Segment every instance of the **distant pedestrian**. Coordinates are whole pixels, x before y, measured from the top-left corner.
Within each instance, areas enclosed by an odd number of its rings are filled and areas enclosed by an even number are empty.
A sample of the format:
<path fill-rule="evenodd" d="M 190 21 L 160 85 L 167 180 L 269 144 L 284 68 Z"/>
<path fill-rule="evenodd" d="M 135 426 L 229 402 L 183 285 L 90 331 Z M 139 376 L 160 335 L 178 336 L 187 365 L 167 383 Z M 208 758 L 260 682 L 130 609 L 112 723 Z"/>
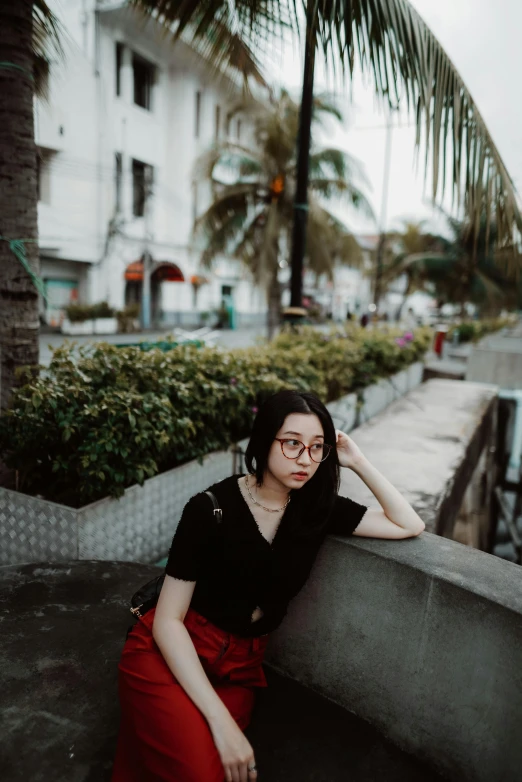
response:
<path fill-rule="evenodd" d="M 418 536 L 426 526 L 408 502 L 369 461 L 349 435 L 335 429 L 330 413 L 313 393 L 282 390 L 267 399 L 257 413 L 246 453 L 246 474 L 235 474 L 209 486 L 222 510 L 220 522 L 206 493 L 198 492 L 187 502 L 173 538 L 159 599 L 155 607 L 144 606 L 125 643 L 119 665 L 120 729 L 112 782 L 253 782 L 258 779 L 254 749 L 243 732 L 250 722 L 256 690 L 267 686 L 262 664 L 269 636 L 283 622 L 289 601 L 301 591 L 322 544 L 329 533 L 395 540 Z M 375 496 L 376 504 L 370 508 L 338 493 L 341 470 L 354 470 Z"/>
<path fill-rule="evenodd" d="M 346 315 L 346 319 L 347 321 L 351 321 L 353 318 L 353 316 L 351 312 L 349 306 L 347 309 Z"/>
<path fill-rule="evenodd" d="M 361 327 L 366 328 L 368 323 L 368 315 L 365 313 L 363 313 L 360 319 L 360 323 Z"/>

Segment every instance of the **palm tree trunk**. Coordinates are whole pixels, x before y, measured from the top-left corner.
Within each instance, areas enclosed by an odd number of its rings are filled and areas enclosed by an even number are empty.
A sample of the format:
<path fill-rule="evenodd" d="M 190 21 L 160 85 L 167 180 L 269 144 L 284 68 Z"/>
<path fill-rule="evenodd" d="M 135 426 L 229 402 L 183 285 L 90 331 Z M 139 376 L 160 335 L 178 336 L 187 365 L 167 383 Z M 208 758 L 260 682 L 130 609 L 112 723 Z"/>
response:
<path fill-rule="evenodd" d="M 271 276 L 268 287 L 268 300 L 267 323 L 267 332 L 268 340 L 272 339 L 276 330 L 280 325 L 281 319 L 281 290 L 280 283 L 277 276 L 277 271 Z"/>
<path fill-rule="evenodd" d="M 403 297 L 398 309 L 396 316 L 397 321 L 400 321 L 405 303 L 410 294 L 412 286 L 412 280 L 410 275 L 408 275 L 407 285 L 403 295 Z"/>
<path fill-rule="evenodd" d="M 32 22 L 33 0 L 0 0 L 0 47 L 3 63 L 0 67 L 0 180 L 3 184 L 0 205 L 0 235 L 5 239 L 37 239 L 37 227 L 36 150 L 34 136 L 33 105 L 33 89 Z M 38 364 L 38 295 L 29 275 L 15 256 L 6 241 L 0 240 L 0 405 L 3 410 L 7 405 L 13 388 L 16 384 L 15 371 L 18 366 Z M 28 263 L 36 274 L 39 270 L 37 242 L 28 242 L 25 246 Z"/>

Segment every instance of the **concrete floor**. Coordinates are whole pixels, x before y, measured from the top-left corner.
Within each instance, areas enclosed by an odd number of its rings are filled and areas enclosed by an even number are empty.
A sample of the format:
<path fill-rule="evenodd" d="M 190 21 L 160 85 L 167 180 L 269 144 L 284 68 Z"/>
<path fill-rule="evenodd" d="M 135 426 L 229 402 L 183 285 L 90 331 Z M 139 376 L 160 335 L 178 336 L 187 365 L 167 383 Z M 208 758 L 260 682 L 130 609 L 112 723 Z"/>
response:
<path fill-rule="evenodd" d="M 399 750 L 370 725 L 302 685 L 267 669 L 268 688 L 259 693 L 251 726 L 247 729 L 246 734 L 256 753 L 256 761 L 259 771 L 259 782 L 338 782 L 432 782 L 444 779 L 420 761 Z"/>
<path fill-rule="evenodd" d="M 154 567 L 137 564 L 93 561 L 1 567 L 0 572 L 0 621 L 2 628 L 2 650 L 0 654 L 0 779 L 5 782 L 109 782 L 119 719 L 117 696 L 117 665 L 129 622 L 128 601 L 134 590 L 159 572 Z M 256 750 L 260 782 L 418 782 L 434 782 L 441 777 L 392 745 L 371 726 L 299 684 L 267 670 L 269 687 L 259 694 L 248 737 Z"/>

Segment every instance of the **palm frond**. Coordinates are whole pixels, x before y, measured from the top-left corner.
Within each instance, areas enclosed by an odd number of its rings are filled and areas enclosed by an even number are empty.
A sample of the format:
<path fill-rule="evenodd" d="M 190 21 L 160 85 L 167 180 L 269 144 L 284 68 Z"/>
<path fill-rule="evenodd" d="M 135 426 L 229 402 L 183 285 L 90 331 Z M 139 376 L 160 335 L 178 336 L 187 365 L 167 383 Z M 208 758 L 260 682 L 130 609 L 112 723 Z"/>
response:
<path fill-rule="evenodd" d="M 334 98 L 328 93 L 322 93 L 314 95 L 312 107 L 313 109 L 313 118 L 316 123 L 322 123 L 326 117 L 331 117 L 339 122 L 343 122 L 343 113 Z"/>
<path fill-rule="evenodd" d="M 362 165 L 359 160 L 345 151 L 335 148 L 325 148 L 311 153 L 309 161 L 309 170 L 311 178 L 327 175 L 333 173 L 338 179 L 356 179 L 368 187 L 369 181 Z"/>
<path fill-rule="evenodd" d="M 228 142 L 220 142 L 212 146 L 201 154 L 194 164 L 193 177 L 195 181 L 206 180 L 214 180 L 216 168 L 222 167 L 238 178 L 250 176 L 263 170 L 263 160 L 261 155 L 257 150 L 248 148 L 236 143 Z"/>
<path fill-rule="evenodd" d="M 243 263 L 252 275 L 254 283 L 263 288 L 268 289 L 278 268 L 279 237 L 281 229 L 281 217 L 275 204 L 263 204 L 250 211 L 249 219 L 244 223 L 242 231 L 234 245 L 230 250 L 230 255 Z"/>
<path fill-rule="evenodd" d="M 318 194 L 328 199 L 338 197 L 348 199 L 352 206 L 371 219 L 375 220 L 375 216 L 372 206 L 362 191 L 345 179 L 315 178 L 310 180 L 309 185 L 310 191 Z"/>
<path fill-rule="evenodd" d="M 216 255 L 223 252 L 227 252 L 230 244 L 234 242 L 248 216 L 253 204 L 253 194 L 255 194 L 255 187 L 248 183 L 225 186 L 220 194 L 215 194 L 212 203 L 204 213 L 195 221 L 193 231 L 193 245 L 203 244 L 202 263 L 208 267 Z"/>
<path fill-rule="evenodd" d="M 129 4 L 144 14 L 157 20 L 174 39 L 182 38 L 191 44 L 218 74 L 232 69 L 241 74 L 248 91 L 248 80 L 251 78 L 264 87 L 268 87 L 260 63 L 260 58 L 270 46 L 276 36 L 281 35 L 284 29 L 291 25 L 291 17 L 287 17 L 280 3 L 269 0 L 252 0 L 248 2 L 232 3 L 224 0 L 130 0 Z"/>
<path fill-rule="evenodd" d="M 33 34 L 32 41 L 34 65 L 35 92 L 39 97 L 46 98 L 45 89 L 50 60 L 54 58 L 61 60 L 64 58 L 63 41 L 66 36 L 66 31 L 44 0 L 35 0 L 33 4 Z"/>
<path fill-rule="evenodd" d="M 336 262 L 356 267 L 360 266 L 362 262 L 362 252 L 355 238 L 341 221 L 320 205 L 315 199 L 311 199 L 309 206 L 309 218 L 307 226 L 307 257 L 308 265 L 317 275 L 326 274 L 330 280 L 333 280 L 333 274 Z"/>
<path fill-rule="evenodd" d="M 415 115 L 417 127 L 417 147 L 425 146 L 425 172 L 432 171 L 432 199 L 442 198 L 447 184 L 447 170 L 451 168 L 451 186 L 454 205 L 463 206 L 477 236 L 484 207 L 489 221 L 496 212 L 497 229 L 502 243 L 515 247 L 514 238 L 519 242 L 522 230 L 522 218 L 512 181 L 482 117 L 460 75 L 437 39 L 407 0 L 351 0 L 350 3 L 333 2 L 317 4 L 317 21 L 318 36 L 325 56 L 333 55 L 338 48 L 342 51 L 344 66 L 350 73 L 358 61 L 363 71 L 371 74 L 376 92 L 391 108 L 404 103 Z M 514 253 L 515 264 L 520 264 L 521 255 Z"/>
<path fill-rule="evenodd" d="M 489 222 L 495 214 L 500 245 L 510 247 L 514 264 L 520 266 L 522 258 L 519 252 L 522 232 L 522 218 L 513 183 L 483 118 L 461 77 L 440 43 L 408 0 L 331 0 L 319 3 L 314 0 L 313 11 L 314 35 L 327 61 L 333 62 L 340 54 L 343 69 L 352 74 L 356 65 L 371 75 L 377 95 L 392 108 L 404 104 L 415 117 L 417 128 L 416 147 L 425 149 L 424 168 L 426 176 L 431 169 L 433 202 L 441 198 L 450 185 L 455 206 L 463 205 L 476 237 L 484 209 Z M 219 61 L 226 58 L 217 28 L 221 25 L 231 34 L 238 35 L 250 48 L 246 58 L 259 51 L 288 25 L 298 30 L 303 21 L 295 0 L 160 0 L 130 0 L 133 4 L 177 27 L 177 32 L 190 29 L 197 39 L 220 41 L 209 48 Z"/>
<path fill-rule="evenodd" d="M 473 287 L 477 289 L 475 295 L 479 298 L 483 298 L 489 303 L 500 300 L 505 298 L 506 292 L 502 285 L 500 284 L 485 271 L 477 269 L 475 273 L 475 278 L 473 281 Z"/>

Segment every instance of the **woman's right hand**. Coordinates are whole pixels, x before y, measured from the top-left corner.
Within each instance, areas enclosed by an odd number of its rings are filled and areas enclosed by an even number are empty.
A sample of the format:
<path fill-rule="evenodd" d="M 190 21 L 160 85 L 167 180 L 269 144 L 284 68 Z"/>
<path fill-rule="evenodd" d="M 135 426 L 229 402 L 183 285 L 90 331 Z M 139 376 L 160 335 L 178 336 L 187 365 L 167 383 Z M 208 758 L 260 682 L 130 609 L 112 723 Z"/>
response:
<path fill-rule="evenodd" d="M 227 713 L 208 723 L 225 771 L 225 782 L 255 782 L 257 778 L 257 771 L 249 771 L 248 767 L 256 764 L 252 747 L 231 715 Z"/>

